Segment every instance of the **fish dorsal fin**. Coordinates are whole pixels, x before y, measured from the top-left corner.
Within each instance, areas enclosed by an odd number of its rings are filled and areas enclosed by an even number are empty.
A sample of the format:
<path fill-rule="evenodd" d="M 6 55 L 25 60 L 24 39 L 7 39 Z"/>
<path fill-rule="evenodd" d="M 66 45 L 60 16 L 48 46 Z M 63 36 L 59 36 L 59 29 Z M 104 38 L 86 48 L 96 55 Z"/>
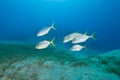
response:
<path fill-rule="evenodd" d="M 93 36 L 97 33 L 94 33 L 90 35 L 90 39 L 91 38 L 95 40 L 98 40 Z"/>
<path fill-rule="evenodd" d="M 56 30 L 56 28 L 54 26 L 54 21 L 51 26 L 52 29 Z"/>
<path fill-rule="evenodd" d="M 80 33 L 79 29 L 76 33 Z"/>
<path fill-rule="evenodd" d="M 81 31 L 79 30 L 74 33 L 82 34 L 81 33 Z"/>
<path fill-rule="evenodd" d="M 49 42 L 54 46 L 56 45 L 54 43 L 55 37 Z"/>
<path fill-rule="evenodd" d="M 88 31 L 87 31 L 82 35 L 87 35 L 88 33 Z"/>

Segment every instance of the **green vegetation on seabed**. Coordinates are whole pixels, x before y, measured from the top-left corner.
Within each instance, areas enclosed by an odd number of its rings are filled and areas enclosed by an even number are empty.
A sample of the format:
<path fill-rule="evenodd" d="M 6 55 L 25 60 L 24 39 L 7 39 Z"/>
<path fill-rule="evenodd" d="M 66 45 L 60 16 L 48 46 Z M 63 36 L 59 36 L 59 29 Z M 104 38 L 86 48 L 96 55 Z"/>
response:
<path fill-rule="evenodd" d="M 4 77 L 4 75 L 6 75 L 10 77 L 8 78 L 14 79 L 16 77 L 17 79 L 21 76 L 17 77 L 18 75 L 18 73 L 16 73 L 17 76 L 10 76 L 14 74 L 10 73 L 8 74 L 4 73 L 8 71 L 11 69 L 11 65 L 15 63 L 16 65 L 18 61 L 20 64 L 21 62 L 26 60 L 27 57 L 31 57 L 33 58 L 37 56 L 38 58 L 39 56 L 39 60 L 37 64 L 39 64 L 40 67 L 43 67 L 47 61 L 51 61 L 58 62 L 63 66 L 61 68 L 65 66 L 66 66 L 66 62 L 68 62 L 67 65 L 75 69 L 79 68 L 77 69 L 80 70 L 76 73 L 80 73 L 78 72 L 85 69 L 83 68 L 90 68 L 94 70 L 94 69 L 99 71 L 99 70 L 108 74 L 114 74 L 120 77 L 120 50 L 113 51 L 109 53 L 106 54 L 108 55 L 96 56 L 91 56 L 85 59 L 75 59 L 73 56 L 69 55 L 67 51 L 58 49 L 59 48 L 54 47 L 50 47 L 46 49 L 40 50 L 35 49 L 35 44 L 33 43 L 15 43 L 1 42 L 0 45 L 0 78 Z M 35 79 L 37 77 L 35 76 L 39 74 L 35 74 L 34 74 L 30 77 L 34 76 Z M 17 68 L 20 70 L 22 70 L 22 66 L 21 68 Z M 91 74 L 86 73 L 89 75 L 90 75 L 94 72 L 89 73 Z M 99 74 L 97 71 L 95 75 Z M 68 70 L 70 69 L 68 69 L 65 67 L 67 71 Z M 63 79 L 64 80 L 68 80 L 68 79 Z M 33 63 L 33 65 L 35 64 L 37 63 Z M 85 72 L 86 78 L 87 76 Z M 99 80 L 101 79 L 97 79 L 95 80 Z M 24 79 L 24 77 L 21 77 L 22 78 Z M 48 68 L 50 68 L 49 65 Z M 109 79 L 112 80 L 112 79 L 113 78 Z M 70 78 L 69 80 L 72 80 Z M 118 80 L 120 79 L 115 79 Z"/>
<path fill-rule="evenodd" d="M 120 76 L 120 57 L 119 58 L 116 58 L 117 54 L 119 54 L 119 57 L 120 55 L 120 51 L 116 52 L 118 53 L 115 52 L 114 51 L 114 55 L 116 54 L 116 56 L 111 56 L 106 57 L 101 59 L 102 64 L 106 65 L 105 69 L 106 71 L 106 72 L 118 74 L 116 75 Z"/>
<path fill-rule="evenodd" d="M 6 42 L 2 43 L 1 41 L 0 46 L 0 56 L 1 54 L 0 58 L 3 59 L 7 59 L 3 57 L 8 57 L 8 60 L 10 58 L 14 58 L 12 59 L 17 58 L 18 60 L 21 59 L 16 57 L 19 57 L 24 58 L 28 56 L 28 57 L 31 56 L 38 56 L 43 58 L 44 56 L 45 60 L 47 57 L 48 59 L 53 58 L 57 60 L 61 60 L 66 61 L 64 60 L 72 61 L 76 59 L 70 55 L 68 55 L 68 53 L 64 50 L 60 50 L 54 47 L 49 47 L 45 49 L 41 50 L 39 50 L 35 49 L 35 45 L 37 44 L 31 43 L 4 43 Z"/>
<path fill-rule="evenodd" d="M 23 61 L 21 60 L 27 59 L 25 58 L 32 56 L 30 57 L 38 56 L 40 59 L 48 60 L 61 61 L 61 64 L 64 64 L 64 61 L 74 61 L 75 59 L 75 58 L 67 54 L 68 53 L 62 50 L 58 50 L 58 52 L 54 47 L 50 47 L 46 49 L 40 50 L 35 49 L 35 44 L 33 43 L 24 43 L 16 42 L 10 43 L 12 42 L 8 43 L 10 42 L 0 42 L 0 77 L 3 76 L 4 71 L 8 68 L 9 68 L 10 65 L 16 62 Z M 42 61 L 44 60 L 40 60 Z"/>

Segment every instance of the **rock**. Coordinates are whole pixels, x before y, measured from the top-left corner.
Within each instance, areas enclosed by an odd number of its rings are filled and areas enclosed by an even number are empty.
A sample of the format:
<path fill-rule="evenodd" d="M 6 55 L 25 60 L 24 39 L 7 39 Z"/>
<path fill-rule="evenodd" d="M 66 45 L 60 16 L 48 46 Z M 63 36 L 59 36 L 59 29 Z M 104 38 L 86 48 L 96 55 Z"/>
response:
<path fill-rule="evenodd" d="M 102 55 L 98 55 L 103 58 L 109 58 L 107 57 L 111 58 L 109 57 L 114 57 L 118 59 L 120 59 L 120 49 L 116 50 L 104 53 Z"/>

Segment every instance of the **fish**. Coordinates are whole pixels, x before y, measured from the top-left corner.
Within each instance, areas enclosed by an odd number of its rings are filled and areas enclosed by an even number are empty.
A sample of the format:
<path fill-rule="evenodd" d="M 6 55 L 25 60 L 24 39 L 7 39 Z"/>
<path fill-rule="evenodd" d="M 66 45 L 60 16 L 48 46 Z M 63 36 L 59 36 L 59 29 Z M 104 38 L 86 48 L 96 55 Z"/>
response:
<path fill-rule="evenodd" d="M 38 49 L 43 49 L 47 48 L 50 44 L 54 46 L 55 46 L 54 42 L 55 38 L 55 36 L 51 41 L 45 40 L 42 41 L 37 44 L 35 48 Z"/>
<path fill-rule="evenodd" d="M 84 48 L 87 49 L 86 44 L 85 46 L 77 45 L 73 45 L 70 50 L 73 51 L 80 51 Z"/>
<path fill-rule="evenodd" d="M 90 38 L 94 39 L 95 40 L 97 39 L 94 37 L 95 33 L 94 33 L 89 36 L 85 34 L 84 34 L 80 36 L 76 36 L 72 41 L 73 44 L 85 42 Z"/>
<path fill-rule="evenodd" d="M 38 32 L 37 35 L 37 36 L 41 36 L 45 35 L 52 29 L 56 30 L 55 26 L 54 28 L 54 23 L 51 23 L 53 24 L 49 27 L 45 27 Z"/>
<path fill-rule="evenodd" d="M 82 36 L 78 36 L 76 37 L 72 40 L 72 44 L 81 43 L 86 41 L 86 38 Z"/>
<path fill-rule="evenodd" d="M 64 37 L 63 43 L 66 43 L 71 41 L 78 36 L 86 35 L 88 32 L 86 32 L 83 34 L 82 34 L 78 32 L 74 32 L 74 33 L 68 35 Z"/>
<path fill-rule="evenodd" d="M 76 36 L 80 36 L 81 34 L 77 32 L 70 34 L 64 37 L 63 43 L 66 43 L 73 40 Z"/>

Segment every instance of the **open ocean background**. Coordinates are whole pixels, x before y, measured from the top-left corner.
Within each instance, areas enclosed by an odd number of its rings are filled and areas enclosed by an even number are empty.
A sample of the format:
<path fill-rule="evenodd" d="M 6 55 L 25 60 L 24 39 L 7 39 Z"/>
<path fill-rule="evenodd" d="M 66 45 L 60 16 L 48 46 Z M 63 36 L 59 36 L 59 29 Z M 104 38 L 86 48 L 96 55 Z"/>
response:
<path fill-rule="evenodd" d="M 0 0 L 0 80 L 120 80 L 120 0 Z M 81 43 L 82 46 L 86 45 L 88 49 L 82 49 L 81 51 L 75 52 L 70 51 L 70 49 L 73 45 L 71 42 L 63 44 L 63 38 L 67 35 L 76 32 L 84 33 L 88 30 L 88 35 L 95 33 L 95 37 L 97 40 L 90 39 L 83 43 Z M 40 50 L 35 48 L 36 44 L 43 40 L 52 40 L 55 36 L 55 46 L 50 46 L 45 49 Z M 52 30 L 46 35 L 40 37 L 36 37 L 39 30 L 45 27 L 49 27 L 54 21 L 56 30 Z"/>
<path fill-rule="evenodd" d="M 87 41 L 87 44 L 88 48 L 97 50 L 102 51 L 108 51 L 120 48 L 120 0 L 71 0 L 0 0 L 0 39 L 1 41 L 24 42 L 39 42 L 40 40 L 47 39 L 51 39 L 55 36 L 56 38 L 55 43 L 60 45 L 61 43 L 62 45 L 63 37 L 71 33 L 75 32 L 79 32 L 84 33 L 85 31 L 89 31 L 89 35 L 95 32 L 96 32 L 95 38 L 99 39 L 95 41 L 91 39 Z M 51 30 L 50 33 L 42 37 L 37 37 L 36 35 L 39 30 L 44 27 L 50 26 L 53 23 L 51 22 L 55 22 L 56 31 Z"/>

